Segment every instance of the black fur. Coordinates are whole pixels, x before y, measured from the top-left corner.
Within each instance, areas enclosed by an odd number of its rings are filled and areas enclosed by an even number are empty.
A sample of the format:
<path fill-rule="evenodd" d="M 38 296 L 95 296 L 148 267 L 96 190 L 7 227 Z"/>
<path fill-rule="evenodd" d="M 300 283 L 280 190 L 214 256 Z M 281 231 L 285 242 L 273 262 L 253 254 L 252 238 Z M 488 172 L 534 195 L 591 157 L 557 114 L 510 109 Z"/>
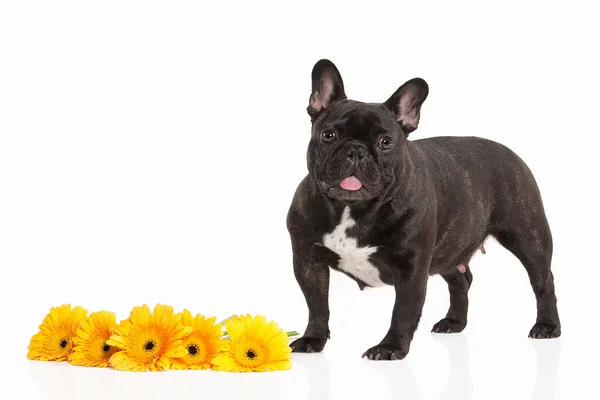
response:
<path fill-rule="evenodd" d="M 488 236 L 493 236 L 519 259 L 526 269 L 537 300 L 537 321 L 529 333 L 532 338 L 559 337 L 561 332 L 551 269 L 552 239 L 537 185 L 529 168 L 514 152 L 502 145 L 486 139 L 471 137 L 440 137 L 411 141 L 407 135 L 418 126 L 421 106 L 428 94 L 428 87 L 424 80 L 416 78 L 403 85 L 384 103 L 364 103 L 347 99 L 339 71 L 329 60 L 320 60 L 312 70 L 313 88 L 307 109 L 312 121 L 312 134 L 307 154 L 308 174 L 297 189 L 287 217 L 287 225 L 292 242 L 294 272 L 308 305 L 309 319 L 304 336 L 290 344 L 294 352 L 320 352 L 329 338 L 329 316 L 328 297 L 330 268 L 337 269 L 339 256 L 322 245 L 323 236 L 338 226 L 344 208 L 348 206 L 356 225 L 346 232 L 357 239 L 359 246 L 377 246 L 378 251 L 370 256 L 370 262 L 378 268 L 382 281 L 395 287 L 396 297 L 390 329 L 379 344 L 366 351 L 364 355 L 371 359 L 403 359 L 407 354 L 421 315 L 429 275 L 439 274 L 447 281 L 450 292 L 450 307 L 446 316 L 432 328 L 434 332 L 461 332 L 467 324 L 468 292 L 473 277 L 467 263 Z M 360 190 L 352 191 L 342 189 L 338 183 L 350 175 L 356 176 L 364 185 Z M 389 149 L 380 148 L 382 137 L 393 144 Z M 467 265 L 465 274 L 456 269 L 459 264 Z M 366 284 L 348 273 L 363 289 Z"/>

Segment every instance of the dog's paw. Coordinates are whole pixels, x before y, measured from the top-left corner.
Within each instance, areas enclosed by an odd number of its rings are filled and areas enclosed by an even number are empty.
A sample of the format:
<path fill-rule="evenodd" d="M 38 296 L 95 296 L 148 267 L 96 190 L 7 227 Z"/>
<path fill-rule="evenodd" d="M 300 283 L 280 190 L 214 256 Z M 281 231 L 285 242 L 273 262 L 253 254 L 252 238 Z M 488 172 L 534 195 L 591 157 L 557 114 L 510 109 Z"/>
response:
<path fill-rule="evenodd" d="M 431 332 L 438 333 L 458 333 L 463 331 L 466 327 L 466 323 L 451 319 L 444 318 L 434 325 Z"/>
<path fill-rule="evenodd" d="M 532 328 L 529 334 L 529 338 L 541 339 L 548 338 L 558 338 L 561 334 L 561 330 L 560 325 L 543 323 L 538 321 Z"/>
<path fill-rule="evenodd" d="M 408 350 L 401 348 L 397 346 L 389 345 L 378 345 L 371 348 L 365 352 L 362 356 L 362 358 L 367 358 L 370 360 L 401 360 L 405 358 L 408 353 Z"/>
<path fill-rule="evenodd" d="M 301 353 L 310 353 L 321 352 L 326 344 L 327 338 L 325 337 L 321 338 L 315 337 L 304 337 L 294 340 L 290 345 L 292 352 Z"/>

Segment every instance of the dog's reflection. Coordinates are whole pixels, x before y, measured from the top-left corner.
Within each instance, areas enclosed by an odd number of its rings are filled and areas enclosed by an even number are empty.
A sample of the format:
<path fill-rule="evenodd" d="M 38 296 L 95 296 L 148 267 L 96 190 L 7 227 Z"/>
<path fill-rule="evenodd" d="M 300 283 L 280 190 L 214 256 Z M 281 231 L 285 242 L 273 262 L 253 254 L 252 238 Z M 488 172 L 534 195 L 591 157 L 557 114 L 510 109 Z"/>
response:
<path fill-rule="evenodd" d="M 471 399 L 473 392 L 473 382 L 471 378 L 469 364 L 469 354 L 467 340 L 462 334 L 452 335 L 447 335 L 433 334 L 434 340 L 444 346 L 448 352 L 449 356 L 449 377 L 445 388 L 439 400 L 462 399 Z"/>
<path fill-rule="evenodd" d="M 293 363 L 299 365 L 306 371 L 310 384 L 309 394 L 308 399 L 329 399 L 331 394 L 330 375 L 330 367 L 328 362 L 323 353 L 307 354 L 295 353 Z"/>
<path fill-rule="evenodd" d="M 470 375 L 469 366 L 469 357 L 466 338 L 461 335 L 439 335 L 433 334 L 434 339 L 445 347 L 449 354 L 449 375 L 448 382 L 442 394 L 438 399 L 443 400 L 457 399 L 466 400 L 471 399 L 473 392 L 473 383 Z M 421 399 L 420 389 L 407 360 L 402 361 L 380 362 L 370 363 L 372 367 L 383 375 L 388 382 L 390 386 L 393 398 Z"/>
<path fill-rule="evenodd" d="M 449 368 L 448 381 L 443 392 L 439 398 L 440 400 L 469 399 L 473 397 L 474 385 L 470 374 L 469 359 L 469 353 L 467 339 L 462 335 L 445 335 L 433 334 L 434 340 L 445 347 L 449 355 Z M 531 340 L 531 344 L 535 350 L 537 359 L 537 374 L 531 400 L 551 400 L 556 398 L 557 372 L 562 345 L 560 339 L 551 339 L 547 340 Z M 405 360 L 397 362 L 378 362 L 372 363 L 372 367 L 381 373 L 387 380 L 392 390 L 393 398 L 400 398 L 421 399 L 418 384 L 413 375 L 408 362 Z"/>
<path fill-rule="evenodd" d="M 365 361 L 376 371 L 382 374 L 389 383 L 393 400 L 394 399 L 403 399 L 420 400 L 421 398 L 420 389 L 408 362 L 404 360 L 402 361 Z"/>
<path fill-rule="evenodd" d="M 557 372 L 560 356 L 562 348 L 561 339 L 545 339 L 543 340 L 531 340 L 531 344 L 535 350 L 537 359 L 537 374 L 535 383 L 531 398 L 531 400 L 551 400 L 556 398 Z"/>

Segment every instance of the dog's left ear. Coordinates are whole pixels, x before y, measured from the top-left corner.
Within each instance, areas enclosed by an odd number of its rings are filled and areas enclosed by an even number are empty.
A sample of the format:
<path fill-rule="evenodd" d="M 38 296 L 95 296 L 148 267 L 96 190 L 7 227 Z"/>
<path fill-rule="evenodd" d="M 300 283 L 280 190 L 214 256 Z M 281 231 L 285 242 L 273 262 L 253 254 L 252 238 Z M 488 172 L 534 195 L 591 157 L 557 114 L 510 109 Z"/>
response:
<path fill-rule="evenodd" d="M 384 103 L 395 115 L 398 122 L 406 135 L 417 129 L 420 117 L 420 112 L 421 106 L 427 97 L 429 90 L 428 85 L 425 80 L 419 78 L 415 78 L 408 81 L 403 85 Z"/>

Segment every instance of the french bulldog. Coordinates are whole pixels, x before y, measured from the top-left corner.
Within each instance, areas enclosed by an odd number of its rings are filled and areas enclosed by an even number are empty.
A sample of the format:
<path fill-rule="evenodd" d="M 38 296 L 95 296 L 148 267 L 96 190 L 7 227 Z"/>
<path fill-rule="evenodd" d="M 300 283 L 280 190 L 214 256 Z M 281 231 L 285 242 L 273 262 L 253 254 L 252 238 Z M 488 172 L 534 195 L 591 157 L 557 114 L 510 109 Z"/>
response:
<path fill-rule="evenodd" d="M 429 276 L 439 274 L 447 283 L 450 294 L 450 305 L 446 316 L 433 326 L 432 332 L 455 333 L 463 331 L 467 325 L 468 291 L 473 278 L 468 262 L 488 237 L 492 237 L 517 257 L 526 270 L 537 301 L 537 319 L 529 333 L 530 338 L 555 338 L 561 334 L 551 263 L 553 244 L 539 189 L 531 171 L 521 158 L 504 145 L 478 137 L 437 137 L 410 141 L 408 137 L 418 127 L 422 105 L 429 94 L 428 84 L 421 78 L 413 78 L 400 86 L 384 103 L 367 103 L 347 99 L 341 74 L 331 61 L 323 59 L 316 63 L 312 71 L 312 91 L 307 109 L 312 127 L 307 153 L 308 174 L 299 184 L 293 198 L 286 221 L 291 240 L 294 274 L 308 306 L 308 323 L 303 336 L 289 344 L 293 352 L 321 352 L 330 336 L 328 294 L 331 267 L 355 280 L 360 288 L 393 285 L 396 291 L 390 329 L 380 342 L 362 355 L 375 360 L 400 360 L 406 357 L 421 316 Z"/>

